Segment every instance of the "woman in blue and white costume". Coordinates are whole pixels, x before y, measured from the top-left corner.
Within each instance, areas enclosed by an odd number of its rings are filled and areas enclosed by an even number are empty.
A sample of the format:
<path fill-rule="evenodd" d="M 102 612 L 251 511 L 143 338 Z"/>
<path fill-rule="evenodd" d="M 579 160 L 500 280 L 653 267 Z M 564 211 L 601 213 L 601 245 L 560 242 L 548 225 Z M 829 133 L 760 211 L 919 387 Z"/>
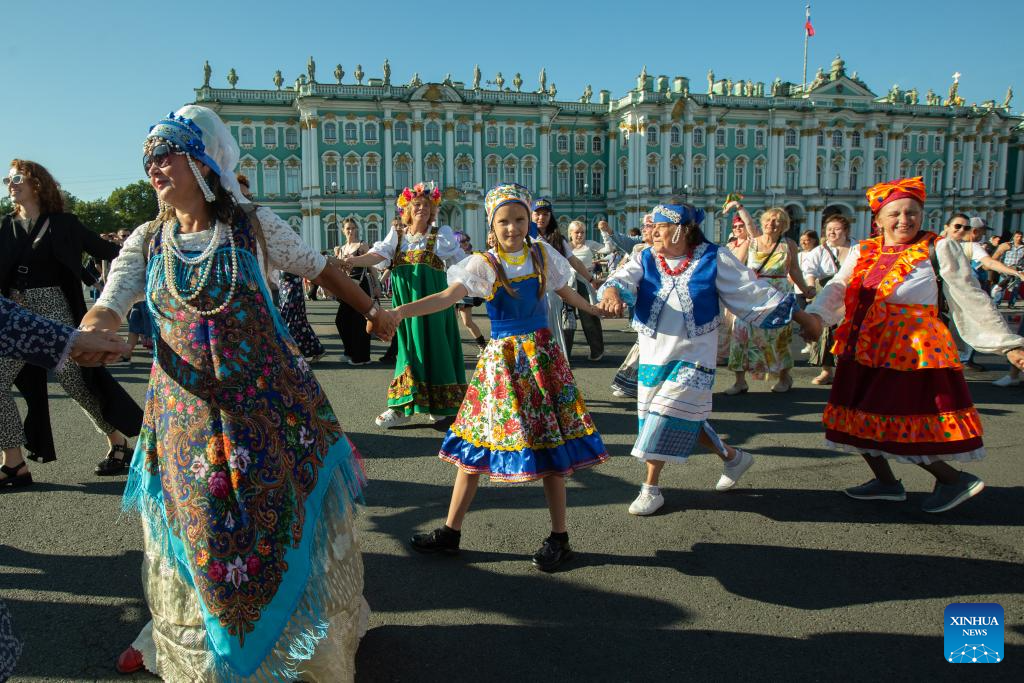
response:
<path fill-rule="evenodd" d="M 632 324 L 639 334 L 640 360 L 638 379 L 639 434 L 631 454 L 647 463 L 646 481 L 628 511 L 637 515 L 650 515 L 665 503 L 657 483 L 665 462 L 685 462 L 698 443 L 708 447 L 724 461 L 724 471 L 715 488 L 720 491 L 732 488 L 753 462 L 753 455 L 724 444 L 708 421 L 711 412 L 721 303 L 741 320 L 765 328 L 776 328 L 803 314 L 794 311 L 794 297 L 779 292 L 758 281 L 755 275 L 728 251 L 706 241 L 700 229 L 705 212 L 686 203 L 659 205 L 653 211 L 653 247 L 631 256 L 609 278 L 600 291 L 602 309 L 613 315 L 623 315 L 628 305 L 634 305 Z"/>

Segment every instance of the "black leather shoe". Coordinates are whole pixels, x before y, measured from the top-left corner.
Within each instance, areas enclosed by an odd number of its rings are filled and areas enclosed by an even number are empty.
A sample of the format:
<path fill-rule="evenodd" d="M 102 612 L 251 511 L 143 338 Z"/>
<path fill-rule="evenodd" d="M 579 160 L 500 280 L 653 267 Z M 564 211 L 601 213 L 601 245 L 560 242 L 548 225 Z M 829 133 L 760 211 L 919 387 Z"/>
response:
<path fill-rule="evenodd" d="M 97 476 L 114 476 L 124 473 L 131 459 L 131 455 L 128 451 L 128 444 L 126 440 L 125 443 L 112 446 L 105 459 L 99 462 L 94 471 Z"/>
<path fill-rule="evenodd" d="M 427 554 L 442 553 L 448 555 L 457 555 L 460 551 L 459 547 L 460 537 L 440 527 L 428 533 L 414 535 L 410 541 L 412 548 L 421 553 Z"/>
<path fill-rule="evenodd" d="M 555 539 L 548 537 L 543 543 L 541 547 L 534 555 L 532 559 L 532 564 L 538 569 L 545 572 L 552 572 L 565 562 L 573 559 L 574 554 L 568 543 L 563 543 Z"/>

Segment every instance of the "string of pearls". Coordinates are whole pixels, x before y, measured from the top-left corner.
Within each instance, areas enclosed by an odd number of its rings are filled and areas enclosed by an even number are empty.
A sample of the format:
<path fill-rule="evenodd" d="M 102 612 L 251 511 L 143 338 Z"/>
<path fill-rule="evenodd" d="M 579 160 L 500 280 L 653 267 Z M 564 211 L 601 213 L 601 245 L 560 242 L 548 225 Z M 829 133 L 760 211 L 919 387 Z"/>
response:
<path fill-rule="evenodd" d="M 187 163 L 193 173 L 202 192 L 206 202 L 212 202 L 216 199 L 215 195 L 206 182 L 190 154 L 186 154 Z"/>
<path fill-rule="evenodd" d="M 184 307 L 195 315 L 206 317 L 217 315 L 229 306 L 236 292 L 238 276 L 238 260 L 233 231 L 227 228 L 231 269 L 229 290 L 224 301 L 217 307 L 207 310 L 201 310 L 190 303 L 205 289 L 214 265 L 216 253 L 225 230 L 218 221 L 209 244 L 198 257 L 185 257 L 177 246 L 175 232 L 178 222 L 165 221 L 163 225 L 164 265 L 165 278 L 169 293 Z M 200 273 L 191 294 L 183 295 L 177 287 L 176 270 L 178 262 L 188 265 L 201 265 Z"/>

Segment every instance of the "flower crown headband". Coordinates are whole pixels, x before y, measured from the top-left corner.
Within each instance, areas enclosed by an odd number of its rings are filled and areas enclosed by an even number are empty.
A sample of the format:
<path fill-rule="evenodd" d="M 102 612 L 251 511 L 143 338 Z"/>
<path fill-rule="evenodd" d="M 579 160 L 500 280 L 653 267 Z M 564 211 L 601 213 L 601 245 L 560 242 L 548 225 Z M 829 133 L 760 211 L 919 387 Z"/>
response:
<path fill-rule="evenodd" d="M 403 189 L 396 201 L 398 207 L 404 209 L 415 197 L 427 197 L 435 207 L 440 205 L 441 201 L 441 195 L 440 191 L 432 182 L 428 185 L 422 182 L 415 184 L 412 188 L 407 187 Z"/>

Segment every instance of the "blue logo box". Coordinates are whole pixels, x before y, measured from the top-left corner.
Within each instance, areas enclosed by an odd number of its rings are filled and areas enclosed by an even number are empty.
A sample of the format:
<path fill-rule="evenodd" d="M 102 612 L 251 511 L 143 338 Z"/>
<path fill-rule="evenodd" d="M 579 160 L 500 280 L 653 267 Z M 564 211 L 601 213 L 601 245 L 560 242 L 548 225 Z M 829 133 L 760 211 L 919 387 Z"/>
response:
<path fill-rule="evenodd" d="M 944 613 L 944 659 L 950 663 L 1000 663 L 1004 657 L 1004 609 L 997 603 L 953 603 L 946 607 Z"/>

